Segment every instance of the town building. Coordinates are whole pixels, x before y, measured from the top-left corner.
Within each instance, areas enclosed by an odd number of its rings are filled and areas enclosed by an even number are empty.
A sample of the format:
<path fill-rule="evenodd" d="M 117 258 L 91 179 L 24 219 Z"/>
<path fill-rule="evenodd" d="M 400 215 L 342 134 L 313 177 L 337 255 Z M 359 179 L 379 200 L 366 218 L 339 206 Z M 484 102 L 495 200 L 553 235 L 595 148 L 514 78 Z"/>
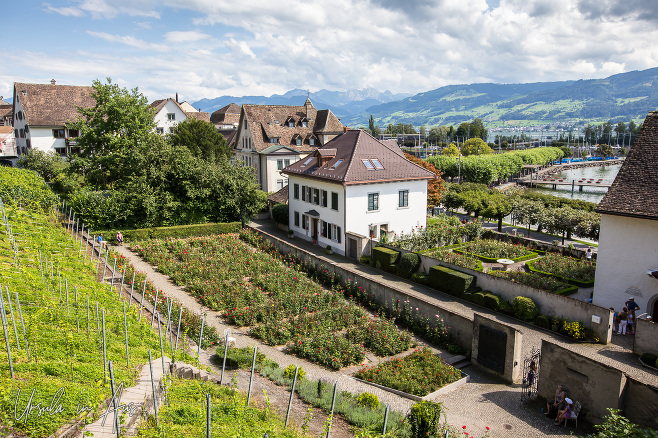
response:
<path fill-rule="evenodd" d="M 3 96 L 0 96 L 0 126 L 13 126 L 13 104 L 9 103 L 4 100 Z"/>
<path fill-rule="evenodd" d="M 295 235 L 324 247 L 330 246 L 334 252 L 354 258 L 360 257 L 373 242 L 390 233 L 408 233 L 417 227 L 426 227 L 427 188 L 428 180 L 435 178 L 435 174 L 407 160 L 398 145 L 384 144 L 364 131 L 346 129 L 345 132 L 282 171 L 289 178 L 288 199 L 290 215 L 289 228 Z"/>
<path fill-rule="evenodd" d="M 276 192 L 288 184 L 286 175 L 281 172 L 284 168 L 314 151 L 342 132 L 344 128 L 339 119 L 329 110 L 317 110 L 308 98 L 303 106 L 269 105 L 256 105 L 246 104 L 242 106 L 237 133 L 231 143 L 234 147 L 234 160 L 240 160 L 246 165 L 254 168 L 257 180 L 263 190 L 267 192 Z"/>
<path fill-rule="evenodd" d="M 7 165 L 12 165 L 17 157 L 16 145 L 15 144 L 14 129 L 10 126 L 6 126 L 2 125 L 0 128 L 0 164 Z"/>
<path fill-rule="evenodd" d="M 154 112 L 154 119 L 156 126 L 156 132 L 162 135 L 169 133 L 176 124 L 188 119 L 195 119 L 210 122 L 210 117 L 209 113 L 195 110 L 193 107 L 185 102 L 182 104 L 171 98 L 155 100 L 150 105 Z M 186 111 L 190 109 L 192 111 Z"/>
<path fill-rule="evenodd" d="M 601 214 L 601 225 L 599 241 L 593 303 L 605 307 L 613 307 L 619 312 L 631 296 L 641 308 L 635 313 L 637 317 L 646 313 L 654 319 L 658 318 L 658 216 L 658 203 L 654 200 L 658 192 L 658 112 L 650 112 L 645 120 L 640 133 L 609 190 L 595 210 Z"/>
<path fill-rule="evenodd" d="M 13 104 L 12 108 L 16 149 L 18 156 L 26 153 L 29 149 L 33 148 L 49 152 L 56 152 L 64 156 L 77 151 L 75 138 L 79 136 L 79 130 L 66 128 L 68 123 L 76 121 L 80 116 L 77 107 L 89 108 L 94 106 L 96 102 L 92 96 L 93 88 L 88 86 L 57 85 L 54 79 L 48 84 L 14 83 Z"/>
<path fill-rule="evenodd" d="M 210 120 L 220 132 L 226 130 L 237 130 L 240 121 L 241 111 L 241 107 L 235 103 L 231 103 L 213 112 L 210 117 Z"/>

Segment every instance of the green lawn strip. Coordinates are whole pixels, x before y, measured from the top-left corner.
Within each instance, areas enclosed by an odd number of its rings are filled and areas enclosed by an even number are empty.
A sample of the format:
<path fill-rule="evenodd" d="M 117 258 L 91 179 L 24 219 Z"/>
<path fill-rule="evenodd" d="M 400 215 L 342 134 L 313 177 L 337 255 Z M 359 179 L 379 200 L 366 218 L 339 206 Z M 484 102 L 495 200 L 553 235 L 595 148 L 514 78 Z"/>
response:
<path fill-rule="evenodd" d="M 449 365 L 441 358 L 425 347 L 401 359 L 392 359 L 373 367 L 366 367 L 355 373 L 356 378 L 422 397 L 435 391 L 446 385 L 461 379 L 463 375 L 460 371 Z"/>
<path fill-rule="evenodd" d="M 207 418 L 207 395 L 210 394 L 211 416 L 211 437 L 260 437 L 267 433 L 267 437 L 293 438 L 302 436 L 298 431 L 284 428 L 284 421 L 273 413 L 269 404 L 262 406 L 246 405 L 246 396 L 236 389 L 207 382 L 174 378 L 167 385 L 167 403 L 161 406 L 159 412 L 159 425 L 156 426 L 154 416 L 141 425 L 138 432 L 140 437 L 184 436 L 195 437 L 206 436 Z"/>
<path fill-rule="evenodd" d="M 250 326 L 252 334 L 270 345 L 288 344 L 289 352 L 332 368 L 337 368 L 361 362 L 364 356 L 364 344 L 376 354 L 396 354 L 409 348 L 413 343 L 408 333 L 402 332 L 392 323 L 377 322 L 389 334 L 389 338 L 373 336 L 368 338 L 358 334 L 360 326 L 367 323 L 363 309 L 346 302 L 341 287 L 325 288 L 295 267 L 295 263 L 282 259 L 253 247 L 236 236 L 218 235 L 219 236 L 146 241 L 134 246 L 134 250 L 165 274 L 213 310 L 222 311 L 229 322 L 239 326 Z"/>
<path fill-rule="evenodd" d="M 96 327 L 102 323 L 96 319 L 96 302 L 99 307 L 99 319 L 105 308 L 107 358 L 113 362 L 116 382 L 128 387 L 134 385 L 138 366 L 147 362 L 149 348 L 155 357 L 160 357 L 160 344 L 156 333 L 148 327 L 144 319 L 139 323 L 134 305 L 127 313 L 130 366 L 126 361 L 123 306 L 115 290 L 110 293 L 108 284 L 96 283 L 95 271 L 96 263 L 85 262 L 79 254 L 79 247 L 66 231 L 55 223 L 54 217 L 36 211 L 28 212 L 5 205 L 5 210 L 14 233 L 22 235 L 26 242 L 18 244 L 19 252 L 18 257 L 20 269 L 0 270 L 0 280 L 6 301 L 6 287 L 10 292 L 19 339 L 17 343 L 9 313 L 9 339 L 16 379 L 11 379 L 7 351 L 2 340 L 0 351 L 0 423 L 30 436 L 47 436 L 56 431 L 58 427 L 90 411 L 95 411 L 101 402 L 110 396 L 109 382 L 103 383 L 104 375 L 100 333 Z M 60 388 L 65 389 L 59 401 L 63 410 L 55 414 L 38 416 L 35 412 L 18 420 L 13 416 L 16 402 L 19 416 L 34 388 L 33 406 L 40 402 L 48 407 Z M 14 293 L 19 295 L 23 317 L 30 347 L 29 362 Z M 5 228 L 0 231 L 0 253 L 12 252 Z M 87 330 L 87 297 L 90 302 L 89 334 Z M 27 223 L 28 219 L 41 227 L 38 233 L 29 232 L 35 224 Z M 40 249 L 44 270 L 43 283 L 39 259 Z M 78 406 L 90 407 L 78 414 Z M 66 284 L 68 284 L 68 311 L 66 303 Z M 75 305 L 75 290 L 77 286 L 78 306 Z M 170 351 L 169 344 L 165 342 L 165 352 Z"/>

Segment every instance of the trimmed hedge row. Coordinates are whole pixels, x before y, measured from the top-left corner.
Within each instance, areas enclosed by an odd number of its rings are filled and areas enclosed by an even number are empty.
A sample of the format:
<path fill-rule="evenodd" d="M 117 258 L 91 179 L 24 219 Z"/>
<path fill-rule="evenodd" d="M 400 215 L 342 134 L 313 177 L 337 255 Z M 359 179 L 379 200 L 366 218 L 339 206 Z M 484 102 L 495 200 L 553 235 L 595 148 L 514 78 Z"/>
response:
<path fill-rule="evenodd" d="M 384 247 L 379 247 L 373 248 L 372 258 L 376 268 L 388 271 L 392 268 L 394 268 L 400 256 L 400 252 Z"/>
<path fill-rule="evenodd" d="M 475 257 L 484 262 L 489 263 L 497 263 L 498 258 L 492 258 L 473 253 L 458 249 L 453 249 L 453 253 L 454 252 L 464 255 L 469 255 Z M 515 263 L 528 260 L 534 259 L 540 256 L 536 252 L 532 251 L 530 252 L 532 253 L 522 256 L 511 259 Z"/>
<path fill-rule="evenodd" d="M 443 266 L 435 265 L 430 268 L 428 279 L 429 284 L 434 288 L 455 296 L 462 296 L 470 287 L 475 286 L 476 280 L 475 276 L 451 269 Z"/>
<path fill-rule="evenodd" d="M 174 238 L 180 238 L 218 234 L 238 233 L 242 228 L 241 222 L 231 222 L 229 223 L 213 223 L 173 226 L 171 227 L 159 227 L 129 230 L 105 230 L 101 231 L 105 236 L 105 240 L 113 241 L 117 231 L 121 231 L 126 242 L 130 241 L 134 242 L 136 241 L 171 237 Z"/>
<path fill-rule="evenodd" d="M 526 265 L 530 271 L 543 275 L 553 277 L 564 281 L 575 286 L 576 292 L 578 287 L 588 288 L 594 286 L 594 280 L 588 281 L 581 281 L 576 279 L 570 278 L 547 272 L 545 272 L 535 268 L 533 263 L 526 263 Z M 564 293 L 563 291 L 568 291 L 572 288 L 566 288 L 554 293 L 565 295 L 569 295 L 575 292 Z"/>

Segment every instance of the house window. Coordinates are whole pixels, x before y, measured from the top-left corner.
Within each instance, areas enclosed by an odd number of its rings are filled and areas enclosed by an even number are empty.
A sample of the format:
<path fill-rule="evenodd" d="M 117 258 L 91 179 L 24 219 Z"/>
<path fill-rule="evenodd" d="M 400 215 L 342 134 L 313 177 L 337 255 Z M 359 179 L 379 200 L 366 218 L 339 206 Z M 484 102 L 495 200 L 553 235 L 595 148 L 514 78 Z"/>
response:
<path fill-rule="evenodd" d="M 302 186 L 302 201 L 306 201 L 307 199 L 307 191 L 308 187 L 306 186 Z"/>
<path fill-rule="evenodd" d="M 407 190 L 400 190 L 399 193 L 399 207 L 408 207 L 408 199 L 409 191 Z"/>
<path fill-rule="evenodd" d="M 296 145 L 302 145 L 302 141 L 301 137 L 297 137 L 299 138 L 296 138 Z"/>
<path fill-rule="evenodd" d="M 341 227 L 338 226 L 334 224 L 331 224 L 329 231 L 329 238 L 339 243 L 341 243 Z"/>
<path fill-rule="evenodd" d="M 68 129 L 68 134 L 69 138 L 76 137 L 80 136 L 79 135 L 79 130 L 77 129 Z M 26 126 L 26 130 L 27 132 L 27 128 Z"/>
<path fill-rule="evenodd" d="M 295 211 L 294 214 L 294 226 L 299 227 L 300 223 L 299 212 Z"/>
<path fill-rule="evenodd" d="M 338 211 L 338 193 L 334 192 L 332 192 L 331 195 L 331 208 L 334 210 Z"/>
<path fill-rule="evenodd" d="M 284 162 L 284 167 L 288 167 L 290 164 L 290 159 L 285 159 Z"/>
<path fill-rule="evenodd" d="M 363 163 L 367 169 L 368 170 L 375 170 L 375 169 L 374 165 L 369 161 L 371 160 L 362 160 Z"/>
<path fill-rule="evenodd" d="M 295 199 L 299 199 L 299 184 L 294 184 L 293 193 L 294 200 Z"/>
<path fill-rule="evenodd" d="M 176 120 L 175 117 L 175 113 L 168 113 L 167 116 L 167 120 L 172 121 Z"/>
<path fill-rule="evenodd" d="M 279 142 L 279 138 L 277 137 L 273 137 L 269 139 L 269 143 L 274 144 L 278 144 Z"/>
<path fill-rule="evenodd" d="M 277 160 L 277 170 L 282 170 L 283 168 L 283 160 Z"/>
<path fill-rule="evenodd" d="M 323 207 L 327 207 L 328 203 L 328 194 L 326 190 L 322 190 L 321 195 L 321 204 Z"/>
<path fill-rule="evenodd" d="M 309 138 L 309 145 L 313 146 L 315 143 L 315 139 L 313 138 Z"/>
<path fill-rule="evenodd" d="M 315 188 L 313 190 L 313 202 L 315 205 L 319 205 L 320 201 L 320 193 L 319 189 Z"/>
<path fill-rule="evenodd" d="M 312 155 L 311 157 L 307 158 L 305 162 L 301 165 L 303 167 L 309 164 L 313 159 Z"/>
<path fill-rule="evenodd" d="M 54 129 L 52 130 L 53 134 L 53 138 L 58 139 L 64 139 L 65 137 L 65 130 L 63 129 Z"/>
<path fill-rule="evenodd" d="M 324 221 L 322 221 L 322 226 L 321 233 L 322 237 L 327 237 L 327 232 L 330 224 Z"/>
<path fill-rule="evenodd" d="M 282 179 L 280 179 L 276 181 L 277 189 L 277 191 L 282 189 L 284 186 L 284 180 Z"/>
<path fill-rule="evenodd" d="M 379 170 L 385 169 L 381 163 L 378 159 L 372 159 L 371 161 L 376 169 Z"/>
<path fill-rule="evenodd" d="M 308 229 L 308 216 L 304 215 L 302 215 L 302 228 L 306 230 Z"/>
<path fill-rule="evenodd" d="M 307 121 L 302 121 L 302 127 L 307 127 L 308 124 Z"/>
<path fill-rule="evenodd" d="M 292 127 L 290 128 L 294 127 L 294 122 L 293 120 L 289 120 L 288 125 L 288 127 Z"/>
<path fill-rule="evenodd" d="M 372 193 L 368 194 L 368 211 L 378 211 L 379 209 L 379 193 Z"/>
<path fill-rule="evenodd" d="M 161 135 L 165 134 L 164 133 L 164 128 L 162 127 L 156 127 L 156 132 Z"/>

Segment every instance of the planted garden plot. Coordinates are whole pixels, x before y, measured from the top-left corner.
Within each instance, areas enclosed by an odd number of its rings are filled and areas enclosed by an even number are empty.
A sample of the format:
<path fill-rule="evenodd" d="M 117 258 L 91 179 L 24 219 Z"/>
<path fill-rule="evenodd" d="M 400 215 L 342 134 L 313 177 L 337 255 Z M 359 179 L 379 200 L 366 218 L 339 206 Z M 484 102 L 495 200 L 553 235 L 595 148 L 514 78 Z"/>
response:
<path fill-rule="evenodd" d="M 173 240 L 155 240 L 136 245 L 133 249 L 178 284 L 183 286 L 203 304 L 214 310 L 223 311 L 227 320 L 236 325 L 251 327 L 251 334 L 272 345 L 286 344 L 289 351 L 302 357 L 335 369 L 363 362 L 366 348 L 379 356 L 387 356 L 407 350 L 413 343 L 410 333 L 398 329 L 393 322 L 384 317 L 372 319 L 358 306 L 345 300 L 343 290 L 337 286 L 331 289 L 324 288 L 294 266 L 248 245 L 235 236 L 222 235 L 218 236 Z"/>

